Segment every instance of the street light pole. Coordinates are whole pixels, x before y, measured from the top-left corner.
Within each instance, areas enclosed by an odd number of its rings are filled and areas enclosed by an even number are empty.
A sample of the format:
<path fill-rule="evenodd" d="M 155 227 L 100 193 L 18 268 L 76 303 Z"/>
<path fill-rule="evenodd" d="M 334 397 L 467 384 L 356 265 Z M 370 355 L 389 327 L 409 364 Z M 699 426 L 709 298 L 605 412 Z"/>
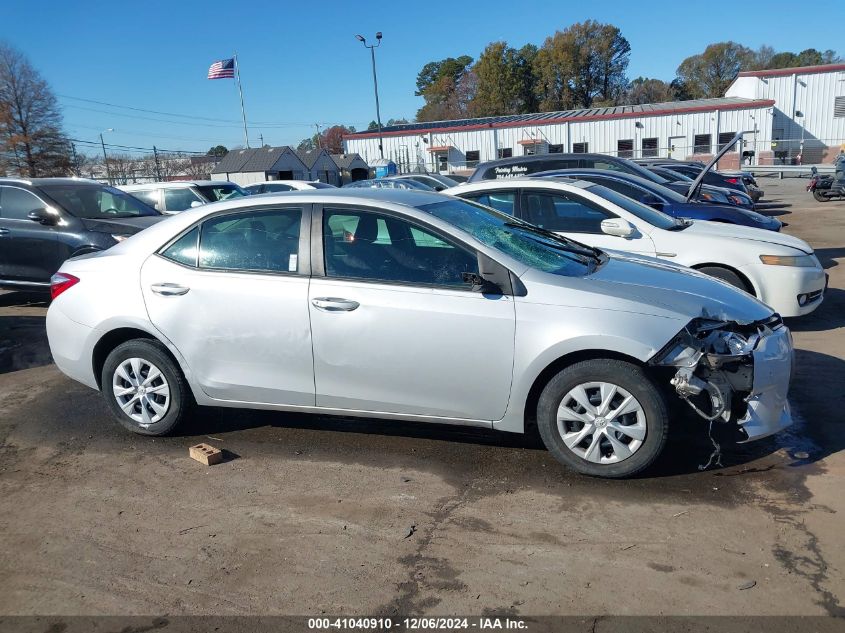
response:
<path fill-rule="evenodd" d="M 99 134 L 104 160 L 104 164 L 106 168 L 107 173 L 107 177 L 109 185 L 112 185 L 112 179 L 107 157 L 106 150 L 103 137 L 103 132 L 109 132 L 113 131 L 113 128 L 108 128 Z"/>
<path fill-rule="evenodd" d="M 382 136 L 382 126 L 380 118 L 380 110 L 376 66 L 374 49 L 380 45 L 382 37 L 382 32 L 377 32 L 375 37 L 378 42 L 374 45 L 368 45 L 365 38 L 359 34 L 355 36 L 366 48 L 370 49 L 372 66 L 377 119 L 378 139 L 378 143 L 380 158 L 384 159 Z"/>

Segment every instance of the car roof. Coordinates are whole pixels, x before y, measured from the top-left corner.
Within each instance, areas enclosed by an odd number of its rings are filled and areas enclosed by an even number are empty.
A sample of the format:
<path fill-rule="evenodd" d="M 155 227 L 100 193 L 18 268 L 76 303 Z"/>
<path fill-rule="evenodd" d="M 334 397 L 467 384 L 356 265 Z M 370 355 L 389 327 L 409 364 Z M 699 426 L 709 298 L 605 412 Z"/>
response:
<path fill-rule="evenodd" d="M 38 187 L 38 186 L 54 184 L 74 184 L 79 185 L 104 184 L 92 179 L 72 177 L 38 178 L 26 178 L 0 177 L 0 184 L 21 184 Z"/>
<path fill-rule="evenodd" d="M 612 179 L 623 180 L 649 187 L 660 184 L 628 172 L 622 172 L 615 170 L 609 170 L 589 168 L 570 168 L 572 169 L 548 170 L 548 172 L 536 172 L 530 176 L 536 177 L 540 174 L 548 173 L 547 178 L 554 174 L 558 174 L 562 177 L 573 178 L 577 179 L 577 174 L 582 174 L 586 176 L 600 176 Z"/>
<path fill-rule="evenodd" d="M 131 184 L 125 185 L 120 185 L 119 188 L 127 191 L 140 190 L 151 188 L 174 188 L 188 186 L 209 186 L 232 185 L 232 182 L 223 180 L 180 180 L 176 181 L 163 181 L 148 183 Z"/>
<path fill-rule="evenodd" d="M 601 154 L 589 153 L 549 153 L 545 154 L 538 154 L 505 158 L 482 162 L 478 165 L 477 169 L 486 168 L 491 166 L 517 164 L 524 162 L 532 162 L 544 160 L 574 159 L 572 158 L 582 159 L 586 158 L 596 160 L 620 161 L 627 160 L 618 157 Z"/>
<path fill-rule="evenodd" d="M 592 182 L 575 178 L 559 177 L 537 177 L 533 174 L 529 176 L 498 179 L 483 180 L 470 183 L 462 183 L 444 191 L 457 193 L 488 188 L 502 189 L 515 188 L 543 187 L 552 184 L 560 188 L 571 187 L 581 189 L 589 189 L 598 185 Z"/>

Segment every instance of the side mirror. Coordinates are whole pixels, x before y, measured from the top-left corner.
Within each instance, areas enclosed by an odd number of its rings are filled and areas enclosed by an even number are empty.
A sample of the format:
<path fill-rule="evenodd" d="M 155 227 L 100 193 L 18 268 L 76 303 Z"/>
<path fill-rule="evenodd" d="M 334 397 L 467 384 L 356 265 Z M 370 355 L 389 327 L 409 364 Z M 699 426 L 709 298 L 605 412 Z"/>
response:
<path fill-rule="evenodd" d="M 480 292 L 483 294 L 501 294 L 501 288 L 491 281 L 486 280 L 479 273 L 466 272 L 462 272 L 462 279 L 465 283 L 470 284 L 473 292 Z"/>
<path fill-rule="evenodd" d="M 195 200 L 196 201 L 192 201 L 190 205 L 190 208 L 195 208 L 201 206 L 202 206 L 203 203 Z"/>
<path fill-rule="evenodd" d="M 58 219 L 56 216 L 50 214 L 46 208 L 37 208 L 28 213 L 28 219 L 39 223 L 43 225 L 55 225 Z"/>
<path fill-rule="evenodd" d="M 606 219 L 601 221 L 601 229 L 604 234 L 626 238 L 633 236 L 636 230 L 634 226 L 626 220 L 619 218 L 615 218 L 613 219 Z"/>

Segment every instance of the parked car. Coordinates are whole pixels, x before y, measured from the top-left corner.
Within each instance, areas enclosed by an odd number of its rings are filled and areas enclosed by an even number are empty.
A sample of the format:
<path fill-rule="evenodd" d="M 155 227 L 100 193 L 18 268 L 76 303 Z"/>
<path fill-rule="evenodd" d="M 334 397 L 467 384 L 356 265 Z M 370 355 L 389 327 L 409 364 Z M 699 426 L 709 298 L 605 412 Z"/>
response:
<path fill-rule="evenodd" d="M 246 198 L 189 210 L 102 253 L 67 262 L 54 278 L 55 298 L 46 317 L 50 349 L 59 368 L 70 377 L 102 392 L 108 407 L 123 426 L 142 435 L 161 435 L 175 430 L 193 404 L 447 423 L 522 433 L 527 419 L 535 419 L 546 446 L 560 462 L 590 476 L 625 477 L 647 468 L 662 451 L 670 424 L 689 424 L 666 413 L 678 396 L 702 415 L 733 427 L 742 439 L 752 440 L 779 431 L 791 423 L 787 394 L 793 355 L 790 333 L 770 308 L 747 294 L 695 271 L 653 259 L 607 253 L 557 236 L 505 214 L 456 198 L 424 191 L 339 189 Z"/>
<path fill-rule="evenodd" d="M 646 167 L 659 167 L 665 165 L 684 165 L 702 169 L 706 167 L 705 162 L 694 160 L 679 160 L 668 158 L 638 158 L 640 159 L 632 159 L 639 164 Z M 757 188 L 758 184 L 755 177 L 752 172 L 741 170 L 731 170 L 719 170 L 719 173 L 726 175 L 739 175 L 747 186 L 751 185 Z"/>
<path fill-rule="evenodd" d="M 479 165 L 467 182 L 475 182 L 531 175 L 539 172 L 564 169 L 598 169 L 623 172 L 638 176 L 673 189 L 684 195 L 688 193 L 694 182 L 687 187 L 685 192 L 683 186 L 675 183 L 671 184 L 668 180 L 652 172 L 631 160 L 598 154 L 579 154 L 549 154 L 521 156 L 486 162 Z M 705 184 L 697 189 L 692 199 L 719 203 L 730 202 L 745 206 L 741 198 L 731 200 L 721 194 L 721 189 L 717 191 Z M 754 207 L 751 199 L 746 195 L 748 208 Z"/>
<path fill-rule="evenodd" d="M 428 185 L 414 180 L 406 179 L 401 179 L 385 177 L 383 178 L 354 181 L 343 186 L 344 189 L 364 188 L 373 189 L 410 189 L 428 191 L 434 191 L 434 189 Z"/>
<path fill-rule="evenodd" d="M 68 258 L 106 249 L 162 219 L 161 214 L 140 201 L 112 187 L 105 186 L 95 181 L 71 178 L 44 178 L 28 179 L 0 178 L 0 287 L 10 289 L 49 290 L 51 277 Z"/>
<path fill-rule="evenodd" d="M 264 182 L 254 183 L 244 186 L 243 190 L 250 195 L 268 193 L 278 193 L 288 191 L 310 190 L 328 188 L 337 188 L 333 185 L 317 181 L 287 180 L 276 180 Z"/>
<path fill-rule="evenodd" d="M 779 231 L 783 225 L 778 219 L 769 217 L 756 212 L 725 204 L 721 205 L 687 201 L 685 197 L 668 188 L 648 180 L 627 173 L 605 170 L 571 169 L 537 173 L 532 177 L 560 177 L 583 180 L 599 184 L 628 197 L 641 202 L 673 217 L 722 222 L 775 231 Z"/>
<path fill-rule="evenodd" d="M 389 176 L 388 179 L 405 180 L 411 180 L 426 185 L 437 192 L 458 185 L 460 183 L 456 180 L 440 174 L 428 173 L 413 173 L 411 174 L 404 174 L 393 176 Z"/>
<path fill-rule="evenodd" d="M 141 200 L 164 214 L 173 214 L 208 203 L 245 196 L 247 193 L 237 185 L 228 181 L 195 180 L 191 181 L 183 181 L 161 182 L 118 186 L 124 191 Z"/>
<path fill-rule="evenodd" d="M 795 237 L 776 232 L 722 223 L 676 219 L 600 185 L 584 181 L 566 182 L 560 179 L 524 178 L 505 181 L 492 181 L 463 185 L 446 192 L 491 206 L 545 229 L 602 249 L 612 249 L 665 259 L 694 268 L 744 290 L 771 306 L 783 316 L 799 316 L 813 311 L 821 304 L 826 284 L 826 275 L 808 243 Z"/>
<path fill-rule="evenodd" d="M 468 181 L 468 176 L 459 174 L 451 173 L 447 176 L 452 180 L 453 180 L 459 183 L 466 182 Z"/>
<path fill-rule="evenodd" d="M 755 206 L 751 196 L 738 191 L 706 185 L 702 185 L 697 200 L 703 202 L 709 202 L 719 204 L 728 204 L 746 209 L 753 210 Z M 693 178 L 665 168 L 656 166 L 647 166 L 646 169 L 667 181 L 662 185 L 686 196 L 694 182 Z"/>

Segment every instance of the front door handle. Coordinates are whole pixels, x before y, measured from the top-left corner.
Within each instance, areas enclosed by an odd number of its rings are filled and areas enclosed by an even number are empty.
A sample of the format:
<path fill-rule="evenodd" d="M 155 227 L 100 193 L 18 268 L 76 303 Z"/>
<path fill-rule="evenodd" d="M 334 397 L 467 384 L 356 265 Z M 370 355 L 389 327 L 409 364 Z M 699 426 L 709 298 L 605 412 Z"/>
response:
<path fill-rule="evenodd" d="M 9 229 L 0 227 L 0 236 L 6 236 L 10 233 Z"/>
<path fill-rule="evenodd" d="M 352 311 L 358 308 L 360 304 L 358 302 L 341 298 L 326 297 L 313 298 L 312 303 L 317 309 L 330 312 L 341 311 Z"/>
<path fill-rule="evenodd" d="M 189 290 L 189 288 L 177 284 L 169 283 L 159 283 L 151 285 L 152 292 L 164 296 L 180 296 L 186 294 Z"/>

